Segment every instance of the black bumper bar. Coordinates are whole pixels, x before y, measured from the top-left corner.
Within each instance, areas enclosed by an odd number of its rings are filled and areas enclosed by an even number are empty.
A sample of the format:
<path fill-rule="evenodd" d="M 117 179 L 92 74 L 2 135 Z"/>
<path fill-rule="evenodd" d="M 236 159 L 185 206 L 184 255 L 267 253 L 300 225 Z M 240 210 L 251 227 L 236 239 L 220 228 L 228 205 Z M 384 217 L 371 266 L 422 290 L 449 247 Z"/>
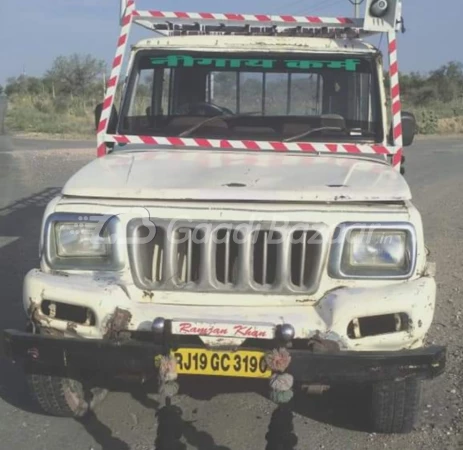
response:
<path fill-rule="evenodd" d="M 10 330 L 5 330 L 3 338 L 6 356 L 15 361 L 29 361 L 45 368 L 60 368 L 89 369 L 114 374 L 127 372 L 154 371 L 154 357 L 164 353 L 163 345 L 148 342 L 120 341 L 58 338 Z M 415 375 L 424 378 L 435 378 L 444 371 L 446 360 L 446 348 L 434 346 L 420 349 L 391 352 L 353 352 L 343 351 L 332 353 L 314 353 L 307 350 L 290 350 L 292 361 L 288 370 L 298 382 L 334 384 L 333 383 L 391 380 Z"/>

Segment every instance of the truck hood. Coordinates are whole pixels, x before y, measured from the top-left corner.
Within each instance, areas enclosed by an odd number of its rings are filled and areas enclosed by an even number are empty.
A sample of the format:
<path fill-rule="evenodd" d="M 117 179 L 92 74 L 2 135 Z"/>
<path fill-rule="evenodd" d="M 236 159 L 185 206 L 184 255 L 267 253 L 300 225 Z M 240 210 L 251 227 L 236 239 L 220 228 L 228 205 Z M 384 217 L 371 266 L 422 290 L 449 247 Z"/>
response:
<path fill-rule="evenodd" d="M 339 155 L 323 156 L 303 154 L 251 153 L 220 151 L 171 150 L 167 151 L 153 151 L 113 153 L 90 163 L 73 176 L 63 188 L 63 195 L 71 196 L 123 199 L 226 201 L 321 202 L 403 201 L 411 198 L 410 189 L 402 176 L 390 166 L 381 161 Z"/>

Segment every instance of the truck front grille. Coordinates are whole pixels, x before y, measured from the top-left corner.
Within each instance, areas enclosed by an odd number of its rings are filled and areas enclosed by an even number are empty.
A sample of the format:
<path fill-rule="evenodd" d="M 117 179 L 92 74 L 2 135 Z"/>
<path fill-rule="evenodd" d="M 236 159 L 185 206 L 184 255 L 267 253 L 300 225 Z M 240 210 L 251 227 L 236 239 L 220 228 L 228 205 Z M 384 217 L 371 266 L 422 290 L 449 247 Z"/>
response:
<path fill-rule="evenodd" d="M 130 221 L 128 232 L 131 268 L 135 284 L 143 290 L 181 290 L 207 292 L 212 291 L 287 294 L 311 293 L 315 291 L 319 277 L 323 248 L 320 226 L 309 224 L 303 226 L 254 224 L 228 224 L 177 222 L 160 221 L 155 223 L 140 219 Z"/>

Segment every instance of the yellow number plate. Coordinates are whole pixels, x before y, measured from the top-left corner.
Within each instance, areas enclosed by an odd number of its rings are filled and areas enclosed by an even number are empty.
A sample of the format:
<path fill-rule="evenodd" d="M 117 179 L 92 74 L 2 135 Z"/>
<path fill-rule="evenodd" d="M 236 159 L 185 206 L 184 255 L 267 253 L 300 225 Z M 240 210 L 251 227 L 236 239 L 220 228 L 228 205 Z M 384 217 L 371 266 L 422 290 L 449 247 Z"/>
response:
<path fill-rule="evenodd" d="M 208 350 L 204 349 L 180 349 L 172 353 L 177 361 L 177 370 L 178 374 L 221 376 L 252 378 L 270 378 L 272 374 L 266 365 L 264 357 L 264 352 L 256 351 L 239 351 L 233 352 Z"/>

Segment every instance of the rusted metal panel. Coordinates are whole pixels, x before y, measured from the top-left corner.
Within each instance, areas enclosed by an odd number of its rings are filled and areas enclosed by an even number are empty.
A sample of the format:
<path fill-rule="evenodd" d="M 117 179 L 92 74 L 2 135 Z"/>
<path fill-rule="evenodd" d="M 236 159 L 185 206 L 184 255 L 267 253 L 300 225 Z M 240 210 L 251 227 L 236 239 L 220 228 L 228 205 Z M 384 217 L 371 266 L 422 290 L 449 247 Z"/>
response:
<path fill-rule="evenodd" d="M 112 339 L 117 337 L 120 332 L 127 330 L 132 319 L 132 314 L 128 311 L 120 308 L 116 308 L 115 312 L 106 323 L 106 329 L 105 338 Z"/>

